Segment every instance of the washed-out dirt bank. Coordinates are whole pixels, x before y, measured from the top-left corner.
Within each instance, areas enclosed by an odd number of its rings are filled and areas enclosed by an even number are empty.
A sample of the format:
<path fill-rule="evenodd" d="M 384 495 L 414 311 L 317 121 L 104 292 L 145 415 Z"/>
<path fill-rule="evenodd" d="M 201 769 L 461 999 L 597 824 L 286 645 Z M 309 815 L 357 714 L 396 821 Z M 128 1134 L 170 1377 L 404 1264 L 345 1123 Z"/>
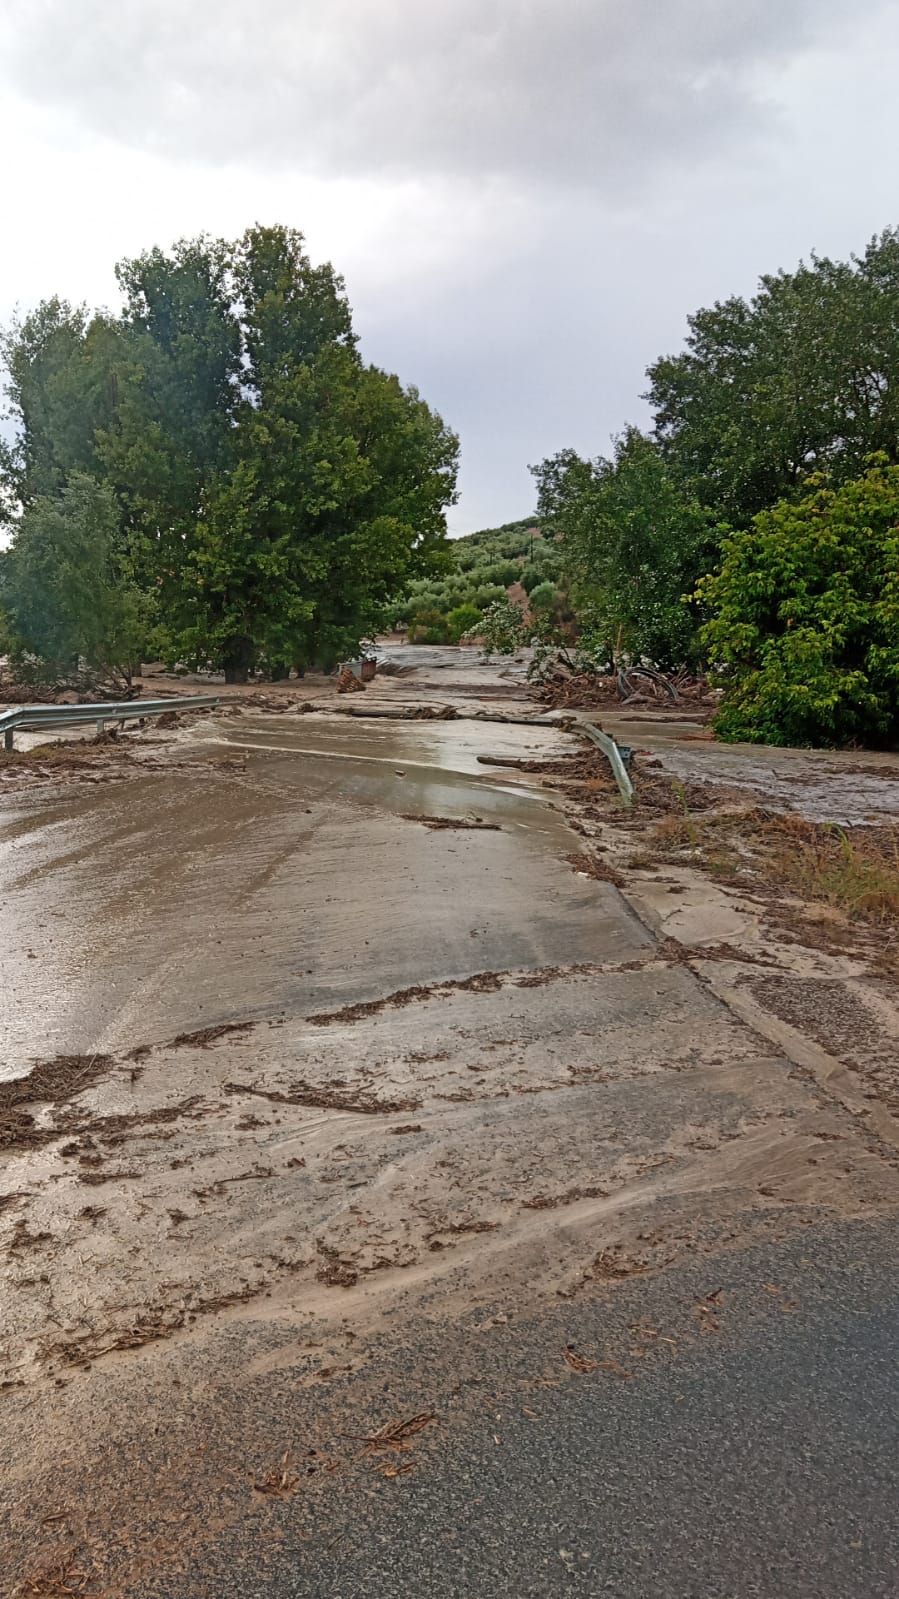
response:
<path fill-rule="evenodd" d="M 13 1489 L 3 1544 L 10 1591 L 40 1568 L 90 1572 L 85 1592 L 133 1592 L 185 1559 L 194 1574 L 202 1543 L 247 1516 L 268 1537 L 272 1497 L 315 1526 L 329 1517 L 314 1495 L 363 1493 L 373 1470 L 429 1459 L 436 1421 L 384 1456 L 365 1441 L 426 1390 L 444 1428 L 478 1373 L 479 1341 L 514 1323 L 609 1303 L 608 1345 L 586 1353 L 612 1381 L 674 1350 L 720 1316 L 714 1270 L 723 1255 L 843 1220 L 863 1222 L 899 1208 L 894 996 L 888 931 L 810 909 L 808 900 L 713 876 L 692 835 L 707 745 L 677 742 L 683 793 L 673 808 L 664 752 L 643 771 L 659 802 L 625 818 L 599 761 L 553 729 L 475 722 L 355 723 L 322 710 L 272 712 L 239 698 L 231 711 L 135 740 L 135 769 L 117 781 L 18 788 L 0 802 L 4 990 L 8 1022 L 0 1071 L 0 1251 L 3 1255 L 0 1426 Z M 447 666 L 381 682 L 366 704 L 496 705 L 527 712 L 521 688 L 464 660 L 458 694 Z M 624 1283 L 661 1273 L 670 1285 L 672 1326 L 612 1337 L 614 1295 Z M 533 1381 L 553 1384 L 580 1375 L 558 1337 Z M 681 1274 L 707 1261 L 709 1300 L 682 1304 Z M 679 807 L 691 826 L 660 840 L 658 824 Z M 746 792 L 716 784 L 715 807 L 746 805 Z M 489 767 L 491 754 L 544 769 Z M 398 1349 L 407 1375 L 384 1387 Z M 36 1058 L 33 1099 L 20 1082 Z"/>

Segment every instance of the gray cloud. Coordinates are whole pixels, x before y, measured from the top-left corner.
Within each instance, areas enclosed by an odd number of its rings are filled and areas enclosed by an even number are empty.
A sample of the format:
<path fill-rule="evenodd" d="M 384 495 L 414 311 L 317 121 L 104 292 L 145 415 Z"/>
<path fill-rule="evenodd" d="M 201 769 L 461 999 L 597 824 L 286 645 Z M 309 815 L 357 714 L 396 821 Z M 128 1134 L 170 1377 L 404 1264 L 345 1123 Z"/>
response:
<path fill-rule="evenodd" d="M 80 127 L 128 144 L 217 163 L 238 162 L 322 175 L 508 178 L 527 184 L 568 181 L 618 196 L 653 173 L 720 155 L 723 143 L 761 133 L 772 123 L 772 107 L 757 90 L 760 77 L 790 59 L 847 9 L 841 0 L 256 0 L 79 0 L 13 0 L 6 10 L 6 79 L 19 92 L 72 118 Z"/>
<path fill-rule="evenodd" d="M 470 0 L 214 0 L 6 0 L 0 14 L 0 134 L 10 155 L 4 177 L 9 246 L 0 259 L 0 319 L 50 293 L 113 304 L 115 259 L 202 229 L 232 238 L 254 220 L 290 222 L 305 229 L 314 258 L 330 258 L 346 274 L 364 354 L 414 383 L 462 434 L 462 501 L 450 515 L 456 532 L 527 513 L 534 503 L 527 464 L 565 445 L 595 454 L 626 421 L 642 421 L 645 364 L 683 339 L 687 312 L 731 292 L 752 293 L 759 273 L 793 264 L 813 247 L 844 258 L 897 216 L 892 166 L 875 155 L 894 148 L 899 121 L 894 88 L 899 12 L 886 0 Z"/>

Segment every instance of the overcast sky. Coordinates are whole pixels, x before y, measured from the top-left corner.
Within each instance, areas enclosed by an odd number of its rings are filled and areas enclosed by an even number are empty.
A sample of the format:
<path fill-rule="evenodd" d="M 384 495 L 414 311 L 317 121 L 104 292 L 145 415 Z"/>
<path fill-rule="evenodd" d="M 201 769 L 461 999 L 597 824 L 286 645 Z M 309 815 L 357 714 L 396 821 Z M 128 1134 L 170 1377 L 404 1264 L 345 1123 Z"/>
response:
<path fill-rule="evenodd" d="M 899 216 L 894 159 L 899 129 L 899 7 L 885 0 L 410 0 L 61 0 L 7 0 L 0 21 L 0 123 L 6 227 L 0 259 L 0 320 L 50 294 L 115 306 L 115 259 L 201 230 L 232 237 L 257 220 L 301 227 L 313 259 L 330 258 L 346 278 L 364 354 L 417 386 L 462 436 L 461 500 L 449 518 L 456 533 L 528 514 L 534 501 L 527 465 L 567 444 L 596 455 L 625 422 L 646 419 L 640 397 L 647 362 L 681 344 L 687 312 L 733 292 L 751 292 L 758 275 L 816 251 L 845 256 Z"/>

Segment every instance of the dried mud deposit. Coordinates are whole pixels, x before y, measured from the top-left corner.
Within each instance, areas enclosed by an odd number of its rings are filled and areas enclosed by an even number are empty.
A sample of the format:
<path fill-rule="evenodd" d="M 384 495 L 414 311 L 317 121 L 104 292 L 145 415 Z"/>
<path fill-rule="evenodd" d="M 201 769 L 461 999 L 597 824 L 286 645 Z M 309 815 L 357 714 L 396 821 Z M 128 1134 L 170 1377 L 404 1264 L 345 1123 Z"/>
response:
<path fill-rule="evenodd" d="M 0 1428 L 16 1491 L 2 1538 L 9 1593 L 130 1592 L 256 1504 L 293 1501 L 299 1487 L 345 1493 L 359 1471 L 402 1477 L 478 1358 L 478 1332 L 616 1290 L 630 1276 L 668 1272 L 675 1300 L 680 1266 L 833 1219 L 869 1217 L 899 1208 L 899 1101 L 894 920 L 843 906 L 830 878 L 785 886 L 763 803 L 699 744 L 659 740 L 637 757 L 638 809 L 623 815 L 601 760 L 555 729 L 471 722 L 473 705 L 529 714 L 520 686 L 463 660 L 457 669 L 377 681 L 368 706 L 453 705 L 460 715 L 358 724 L 331 716 L 324 693 L 278 714 L 247 704 L 148 740 L 153 759 L 109 757 L 114 784 L 69 785 L 61 771 L 0 800 L 5 995 L 11 1024 L 0 1074 Z M 267 1396 L 285 1379 L 316 1426 L 299 1458 L 272 1429 Z M 384 1349 L 406 1348 L 408 1415 L 383 1416 Z M 551 1369 L 631 1377 L 634 1354 L 594 1361 L 559 1343 Z M 884 769 L 878 825 L 889 833 L 896 773 Z M 454 1349 L 451 1371 L 426 1352 L 435 1339 Z M 696 1325 L 718 1316 L 712 1295 Z"/>

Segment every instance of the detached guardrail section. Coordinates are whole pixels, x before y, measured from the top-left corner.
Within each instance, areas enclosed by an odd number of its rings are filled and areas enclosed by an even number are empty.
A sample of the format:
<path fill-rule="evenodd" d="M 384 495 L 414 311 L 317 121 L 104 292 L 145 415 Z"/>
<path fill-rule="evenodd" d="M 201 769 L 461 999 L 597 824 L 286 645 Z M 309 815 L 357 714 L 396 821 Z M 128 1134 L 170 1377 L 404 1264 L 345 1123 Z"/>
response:
<path fill-rule="evenodd" d="M 627 769 L 627 760 L 631 752 L 620 746 L 613 737 L 600 728 L 585 721 L 579 724 L 581 730 L 601 749 L 608 759 L 619 790 L 625 803 L 630 806 L 633 802 L 634 793 L 632 780 Z"/>
<path fill-rule="evenodd" d="M 220 703 L 220 696 L 209 695 L 148 700 L 135 699 L 131 701 L 65 705 L 28 705 L 16 706 L 0 715 L 0 730 L 3 736 L 3 747 L 6 752 L 13 751 L 15 731 L 33 731 L 95 723 L 99 734 L 104 731 L 108 723 L 120 724 L 129 719 L 140 719 L 159 715 L 169 711 L 183 711 L 215 707 Z"/>

